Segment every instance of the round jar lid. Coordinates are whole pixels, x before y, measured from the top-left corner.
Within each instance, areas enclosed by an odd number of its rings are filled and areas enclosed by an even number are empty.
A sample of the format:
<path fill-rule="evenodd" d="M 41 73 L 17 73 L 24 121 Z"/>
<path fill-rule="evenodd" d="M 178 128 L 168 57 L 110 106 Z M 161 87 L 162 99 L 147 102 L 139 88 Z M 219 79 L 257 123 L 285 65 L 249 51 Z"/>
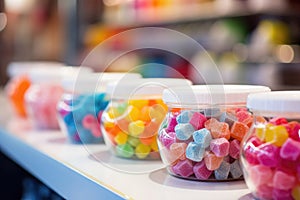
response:
<path fill-rule="evenodd" d="M 59 62 L 35 61 L 29 62 L 31 61 L 20 62 L 22 61 L 17 61 L 9 63 L 7 70 L 7 73 L 9 77 L 13 77 L 21 75 L 26 75 L 30 73 L 32 71 L 38 68 L 41 68 L 47 66 L 55 67 L 59 67 L 64 66 L 64 64 Z"/>
<path fill-rule="evenodd" d="M 119 99 L 142 98 L 151 96 L 152 97 L 156 97 L 161 98 L 163 90 L 170 87 L 179 86 L 183 86 L 187 87 L 191 85 L 192 83 L 191 81 L 186 79 L 172 78 L 142 78 L 144 79 L 132 80 L 128 79 L 124 79 L 108 84 L 106 92 L 111 95 L 111 98 Z"/>
<path fill-rule="evenodd" d="M 80 73 L 90 73 L 94 70 L 88 67 L 66 66 L 54 67 L 50 65 L 38 67 L 33 69 L 28 72 L 29 79 L 34 83 L 48 83 L 53 82 L 58 83 L 60 84 L 64 77 L 75 77 Z"/>
<path fill-rule="evenodd" d="M 247 96 L 252 93 L 267 92 L 271 89 L 265 86 L 253 85 L 194 85 L 189 87 L 177 87 L 171 88 L 164 90 L 163 95 L 163 100 L 166 104 L 189 105 L 195 105 L 202 104 L 206 105 L 223 104 L 246 104 Z"/>
<path fill-rule="evenodd" d="M 65 91 L 73 91 L 76 93 L 82 93 L 103 92 L 106 90 L 107 84 L 113 81 L 117 81 L 123 79 L 128 80 L 132 80 L 139 79 L 143 76 L 137 73 L 122 73 L 108 72 L 105 72 L 101 73 L 81 73 L 77 75 L 79 76 L 66 76 L 62 81 L 62 85 Z"/>
<path fill-rule="evenodd" d="M 298 113 L 299 116 L 300 114 L 300 91 L 275 91 L 271 92 L 257 94 L 253 94 L 249 95 L 247 103 L 247 107 L 252 111 L 271 112 L 273 113 L 276 112 L 285 113 L 283 112 L 290 113 Z"/>

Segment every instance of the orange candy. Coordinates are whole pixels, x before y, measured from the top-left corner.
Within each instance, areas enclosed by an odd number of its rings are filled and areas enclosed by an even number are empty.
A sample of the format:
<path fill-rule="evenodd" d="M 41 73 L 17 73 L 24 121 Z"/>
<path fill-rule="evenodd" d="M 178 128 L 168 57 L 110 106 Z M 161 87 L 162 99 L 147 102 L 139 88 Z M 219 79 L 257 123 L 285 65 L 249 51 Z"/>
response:
<path fill-rule="evenodd" d="M 223 157 L 217 157 L 214 153 L 210 152 L 206 152 L 204 159 L 205 164 L 208 170 L 215 170 L 219 168 L 223 160 Z"/>
<path fill-rule="evenodd" d="M 235 122 L 232 127 L 231 130 L 231 137 L 236 139 L 240 141 L 242 141 L 243 138 L 248 131 L 249 129 L 249 127 L 243 123 L 239 122 Z"/>
<path fill-rule="evenodd" d="M 22 76 L 15 79 L 8 85 L 7 90 L 8 95 L 17 114 L 22 117 L 26 117 L 26 111 L 24 99 L 25 92 L 27 91 L 30 86 L 30 81 L 26 76 Z"/>

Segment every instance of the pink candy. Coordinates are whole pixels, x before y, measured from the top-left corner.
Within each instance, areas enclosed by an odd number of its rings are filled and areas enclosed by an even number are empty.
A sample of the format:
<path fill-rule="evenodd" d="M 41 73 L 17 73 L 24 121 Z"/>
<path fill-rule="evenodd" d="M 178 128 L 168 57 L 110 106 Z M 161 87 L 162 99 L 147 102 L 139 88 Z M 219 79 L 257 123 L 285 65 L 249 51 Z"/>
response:
<path fill-rule="evenodd" d="M 174 173 L 183 177 L 188 177 L 192 175 L 193 173 L 193 166 L 192 162 L 186 159 L 187 160 L 180 161 L 175 165 L 172 167 L 172 170 Z"/>
<path fill-rule="evenodd" d="M 83 127 L 91 131 L 92 134 L 96 137 L 101 137 L 102 135 L 102 134 L 100 130 L 100 125 L 96 117 L 95 117 L 91 114 L 89 114 L 85 116 L 82 121 Z"/>
<path fill-rule="evenodd" d="M 253 184 L 258 187 L 258 186 L 263 185 L 270 183 L 272 183 L 273 173 L 273 171 L 268 167 L 261 165 L 255 165 L 251 167 L 250 167 L 248 171 L 249 171 L 249 176 L 252 181 Z"/>
<path fill-rule="evenodd" d="M 204 115 L 198 112 L 195 112 L 189 122 L 195 129 L 196 130 L 198 130 L 204 128 L 204 124 L 207 119 Z"/>
<path fill-rule="evenodd" d="M 240 154 L 240 142 L 237 140 L 235 139 L 230 142 L 229 153 L 230 156 L 235 159 L 238 159 Z"/>
<path fill-rule="evenodd" d="M 217 139 L 213 139 L 210 144 L 210 148 L 213 153 L 217 156 L 220 157 L 224 157 L 228 155 L 229 151 L 229 145 L 230 147 L 228 140 L 224 138 L 219 138 Z"/>
<path fill-rule="evenodd" d="M 270 144 L 264 144 L 260 146 L 259 145 L 259 150 L 260 149 L 257 154 L 257 158 L 260 163 L 261 164 L 265 166 L 274 167 L 275 167 L 278 165 L 279 159 L 278 161 L 279 153 L 279 148 L 274 145 Z"/>
<path fill-rule="evenodd" d="M 194 165 L 193 170 L 193 171 L 195 175 L 198 179 L 204 179 L 204 180 L 208 179 L 211 175 L 213 171 L 207 169 L 207 168 L 204 161 L 202 159 L 202 161 Z"/>
<path fill-rule="evenodd" d="M 300 142 L 296 141 L 292 139 L 288 138 L 282 147 L 280 151 L 280 156 L 285 159 L 296 161 L 299 157 L 300 153 Z"/>
<path fill-rule="evenodd" d="M 292 189 L 296 181 L 296 178 L 292 175 L 290 175 L 281 171 L 277 171 L 274 173 L 273 182 L 273 187 L 278 188 L 276 189 L 287 190 Z"/>

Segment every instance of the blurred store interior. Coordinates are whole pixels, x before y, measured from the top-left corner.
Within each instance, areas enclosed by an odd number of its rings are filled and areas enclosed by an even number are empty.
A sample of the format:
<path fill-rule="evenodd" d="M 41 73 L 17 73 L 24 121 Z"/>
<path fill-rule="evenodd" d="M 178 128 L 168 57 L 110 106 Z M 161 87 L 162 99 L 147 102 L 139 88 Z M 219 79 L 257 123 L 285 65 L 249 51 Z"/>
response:
<path fill-rule="evenodd" d="M 216 66 L 221 74 L 224 83 L 241 84 L 257 84 L 269 86 L 272 90 L 285 89 L 300 89 L 300 1 L 294 0 L 149 0 L 0 0 L 0 86 L 4 87 L 8 80 L 7 68 L 11 62 L 20 61 L 54 61 L 78 67 L 84 63 L 89 65 L 96 71 L 137 71 L 145 77 L 185 77 L 196 83 L 205 83 L 205 77 L 198 76 L 192 63 L 201 69 L 206 76 L 212 76 L 210 69 Z M 32 191 L 32 181 L 28 184 L 25 179 L 20 180 L 26 173 L 10 162 L 6 162 L 6 158 L 1 158 L 1 180 L 10 180 L 1 183 L 2 193 L 1 197 L 5 197 L 4 192 L 9 193 L 7 198 L 14 199 L 11 195 L 16 194 L 15 199 L 19 199 L 18 195 L 27 195 L 17 188 L 23 188 L 21 180 L 26 186 L 27 190 Z M 142 30 L 135 34 L 126 34 L 121 37 L 112 37 L 125 31 L 144 27 L 154 27 L 177 31 L 185 37 L 191 38 L 203 47 L 200 51 L 183 40 L 153 31 Z M 95 58 L 85 62 L 88 56 L 100 44 L 102 53 Z M 121 54 L 108 65 L 104 65 L 104 60 L 108 56 Z M 50 194 L 45 187 L 39 186 L 38 192 Z M 158 43 L 162 48 L 148 48 Z M 184 58 L 173 52 L 184 52 Z M 59 199 L 54 196 L 52 199 Z M 123 54 L 119 52 L 128 52 Z"/>
<path fill-rule="evenodd" d="M 257 84 L 267 85 L 273 89 L 295 89 L 300 88 L 300 84 L 297 78 L 300 74 L 299 62 L 300 58 L 300 3 L 296 0 L 178 0 L 88 0 L 84 1 L 76 0 L 63 1 L 59 0 L 0 0 L 0 52 L 1 86 L 5 85 L 8 79 L 6 70 L 9 63 L 15 61 L 58 61 L 70 65 L 81 65 L 89 53 L 97 46 L 112 36 L 134 28 L 151 27 L 167 28 L 185 34 L 199 43 L 207 51 L 195 49 L 177 38 L 157 36 L 151 32 L 144 31 L 134 35 L 129 34 L 112 40 L 102 49 L 104 53 L 90 63 L 97 71 L 138 71 L 145 77 L 170 77 L 183 76 L 189 78 L 195 83 L 205 83 L 203 77 L 195 76 L 195 72 L 191 62 L 195 63 L 209 76 L 212 62 L 207 62 L 207 55 L 212 58 L 221 73 L 224 83 Z M 102 60 L 109 54 L 117 53 L 126 49 L 133 49 L 133 50 L 117 58 L 108 66 L 102 66 Z M 183 50 L 188 58 L 183 58 L 170 51 L 163 49 Z M 164 49 L 139 48 L 158 42 Z"/>

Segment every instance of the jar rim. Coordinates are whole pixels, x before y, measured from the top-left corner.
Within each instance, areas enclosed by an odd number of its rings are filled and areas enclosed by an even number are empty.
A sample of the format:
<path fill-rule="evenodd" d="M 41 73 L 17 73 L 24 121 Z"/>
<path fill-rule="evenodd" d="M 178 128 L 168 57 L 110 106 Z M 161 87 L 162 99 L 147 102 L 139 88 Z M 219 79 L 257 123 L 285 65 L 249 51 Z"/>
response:
<path fill-rule="evenodd" d="M 298 113 L 299 116 L 300 114 L 300 91 L 273 91 L 271 92 L 262 93 L 256 94 L 252 94 L 248 96 L 247 105 L 251 112 L 252 111 L 266 113 L 272 112 L 285 113 Z"/>
<path fill-rule="evenodd" d="M 76 93 L 87 92 L 104 92 L 106 89 L 107 85 L 111 82 L 117 81 L 123 79 L 128 79 L 133 80 L 142 78 L 141 77 L 141 75 L 137 73 L 107 72 L 101 72 L 85 73 L 82 71 L 83 73 L 79 73 L 75 76 L 67 76 L 63 78 L 62 83 L 64 90 L 78 92 Z"/>
<path fill-rule="evenodd" d="M 237 104 L 242 104 L 246 105 L 247 98 L 249 94 L 254 93 L 265 92 L 270 91 L 269 87 L 258 85 L 236 85 L 226 84 L 224 85 L 195 85 L 187 87 L 174 87 L 164 90 L 163 95 L 163 101 L 167 104 L 180 104 L 184 105 L 189 104 L 193 105 L 202 104 L 214 105 Z"/>
<path fill-rule="evenodd" d="M 12 77 L 22 75 L 27 75 L 33 71 L 40 68 L 45 68 L 49 67 L 58 69 L 57 68 L 57 67 L 66 66 L 62 63 L 53 61 L 14 61 L 8 64 L 7 73 L 9 77 Z"/>
<path fill-rule="evenodd" d="M 187 79 L 173 78 L 143 78 L 141 79 L 132 80 L 128 79 L 124 79 L 117 81 L 109 83 L 107 86 L 106 92 L 110 95 L 112 99 L 129 99 L 134 98 L 140 96 L 158 96 L 162 97 L 163 90 L 170 87 L 186 86 L 190 86 L 192 83 L 191 81 Z"/>

